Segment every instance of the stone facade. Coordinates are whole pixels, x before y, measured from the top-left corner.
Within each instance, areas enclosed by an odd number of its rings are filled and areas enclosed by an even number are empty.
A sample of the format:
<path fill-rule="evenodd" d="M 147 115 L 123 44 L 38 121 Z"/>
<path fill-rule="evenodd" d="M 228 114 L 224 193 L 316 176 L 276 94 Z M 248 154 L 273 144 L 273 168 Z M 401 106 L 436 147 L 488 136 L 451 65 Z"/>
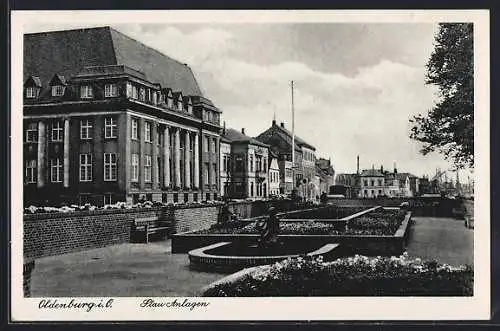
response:
<path fill-rule="evenodd" d="M 26 204 L 89 203 L 100 205 L 123 201 L 135 202 L 140 199 L 155 201 L 197 201 L 217 199 L 219 194 L 219 152 L 220 110 L 209 100 L 204 98 L 190 68 L 110 28 L 92 28 L 25 35 L 24 76 L 24 150 L 25 172 L 24 190 Z M 88 40 L 101 40 L 97 45 Z"/>

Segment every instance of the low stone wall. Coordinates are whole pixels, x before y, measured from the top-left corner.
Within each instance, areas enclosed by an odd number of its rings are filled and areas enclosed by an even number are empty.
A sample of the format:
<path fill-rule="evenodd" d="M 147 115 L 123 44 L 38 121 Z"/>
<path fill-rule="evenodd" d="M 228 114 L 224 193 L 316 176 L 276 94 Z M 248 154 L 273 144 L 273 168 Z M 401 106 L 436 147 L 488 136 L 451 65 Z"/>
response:
<path fill-rule="evenodd" d="M 255 201 L 248 201 L 230 202 L 228 208 L 229 206 L 229 211 L 238 216 L 238 218 L 243 219 L 258 217 L 267 213 L 269 206 L 273 206 L 278 212 L 282 212 L 291 210 L 296 209 L 294 203 L 290 200 L 257 200 Z"/>
<path fill-rule="evenodd" d="M 412 197 L 408 198 L 372 198 L 344 199 L 329 199 L 328 203 L 335 206 L 375 206 L 379 205 L 385 207 L 399 207 L 404 202 L 408 202 L 409 208 L 412 212 L 413 216 L 453 217 L 458 218 L 463 218 L 465 211 L 464 204 L 468 203 L 468 200 L 444 198 L 438 197 Z"/>
<path fill-rule="evenodd" d="M 394 236 L 356 235 L 279 235 L 280 240 L 287 244 L 291 244 L 300 246 L 321 245 L 332 243 L 337 243 L 341 244 L 342 250 L 348 253 L 367 255 L 400 255 L 404 250 L 411 222 L 410 222 L 412 213 L 408 212 L 404 220 Z M 173 235 L 172 240 L 172 253 L 186 253 L 191 250 L 214 244 L 220 242 L 232 242 L 236 241 L 242 244 L 255 244 L 260 236 L 256 234 L 197 234 L 187 232 Z"/>

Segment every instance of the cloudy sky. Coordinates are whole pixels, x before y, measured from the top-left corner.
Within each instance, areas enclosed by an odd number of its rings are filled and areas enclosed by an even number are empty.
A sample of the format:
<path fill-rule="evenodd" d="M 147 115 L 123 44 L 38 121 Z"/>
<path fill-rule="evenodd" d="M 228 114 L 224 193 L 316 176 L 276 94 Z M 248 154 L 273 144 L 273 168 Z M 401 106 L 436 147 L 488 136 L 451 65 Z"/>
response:
<path fill-rule="evenodd" d="M 414 114 L 427 112 L 436 100 L 436 87 L 424 85 L 425 65 L 432 51 L 437 25 L 428 23 L 410 24 L 301 23 L 295 24 L 186 24 L 179 25 L 147 24 L 111 25 L 116 29 L 182 62 L 189 64 L 194 71 L 203 91 L 223 112 L 223 119 L 228 127 L 238 129 L 245 128 L 247 134 L 255 136 L 269 127 L 274 115 L 278 122 L 285 122 L 285 126 L 291 129 L 291 102 L 290 81 L 295 80 L 295 134 L 317 147 L 317 156 L 331 159 L 337 172 L 354 172 L 356 167 L 356 155 L 360 155 L 361 168 L 381 167 L 391 170 L 395 161 L 399 171 L 411 172 L 416 175 L 433 174 L 436 168 L 449 169 L 453 167 L 438 154 L 423 156 L 419 153 L 420 144 L 408 138 L 410 128 L 409 119 Z M 27 26 L 26 32 L 44 31 L 88 26 L 44 26 Z"/>

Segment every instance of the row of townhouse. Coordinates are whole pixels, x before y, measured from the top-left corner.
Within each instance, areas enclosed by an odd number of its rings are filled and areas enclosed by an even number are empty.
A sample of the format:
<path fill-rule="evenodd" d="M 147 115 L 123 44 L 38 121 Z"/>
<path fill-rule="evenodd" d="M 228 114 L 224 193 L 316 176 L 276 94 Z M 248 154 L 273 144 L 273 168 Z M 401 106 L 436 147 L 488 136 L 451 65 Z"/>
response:
<path fill-rule="evenodd" d="M 271 196 L 290 195 L 295 187 L 298 195 L 307 200 L 313 200 L 320 196 L 323 192 L 327 193 L 334 180 L 334 171 L 330 160 L 321 159 L 317 160 L 315 154 L 315 147 L 307 143 L 299 137 L 295 137 L 295 168 L 292 161 L 292 134 L 285 128 L 284 123 L 277 125 L 274 119 L 271 127 L 254 138 L 246 135 L 244 128 L 240 131 L 229 128 L 223 130 L 221 138 L 221 172 L 220 176 L 221 182 L 221 195 L 232 198 L 265 198 Z"/>

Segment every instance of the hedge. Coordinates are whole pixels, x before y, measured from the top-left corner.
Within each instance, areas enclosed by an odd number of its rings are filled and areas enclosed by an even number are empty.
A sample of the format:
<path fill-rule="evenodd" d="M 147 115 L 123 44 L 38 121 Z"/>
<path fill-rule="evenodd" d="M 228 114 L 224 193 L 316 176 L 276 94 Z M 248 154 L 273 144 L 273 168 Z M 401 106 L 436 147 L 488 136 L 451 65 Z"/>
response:
<path fill-rule="evenodd" d="M 261 270 L 246 275 L 230 283 L 222 283 L 208 289 L 202 295 L 207 297 L 309 296 L 473 296 L 473 269 L 469 266 L 454 267 L 434 261 L 423 261 L 418 258 L 409 258 L 406 253 L 399 257 L 367 257 L 357 255 L 353 257 L 343 258 L 330 262 L 323 262 L 322 257 L 315 259 L 304 257 L 290 258 Z"/>

